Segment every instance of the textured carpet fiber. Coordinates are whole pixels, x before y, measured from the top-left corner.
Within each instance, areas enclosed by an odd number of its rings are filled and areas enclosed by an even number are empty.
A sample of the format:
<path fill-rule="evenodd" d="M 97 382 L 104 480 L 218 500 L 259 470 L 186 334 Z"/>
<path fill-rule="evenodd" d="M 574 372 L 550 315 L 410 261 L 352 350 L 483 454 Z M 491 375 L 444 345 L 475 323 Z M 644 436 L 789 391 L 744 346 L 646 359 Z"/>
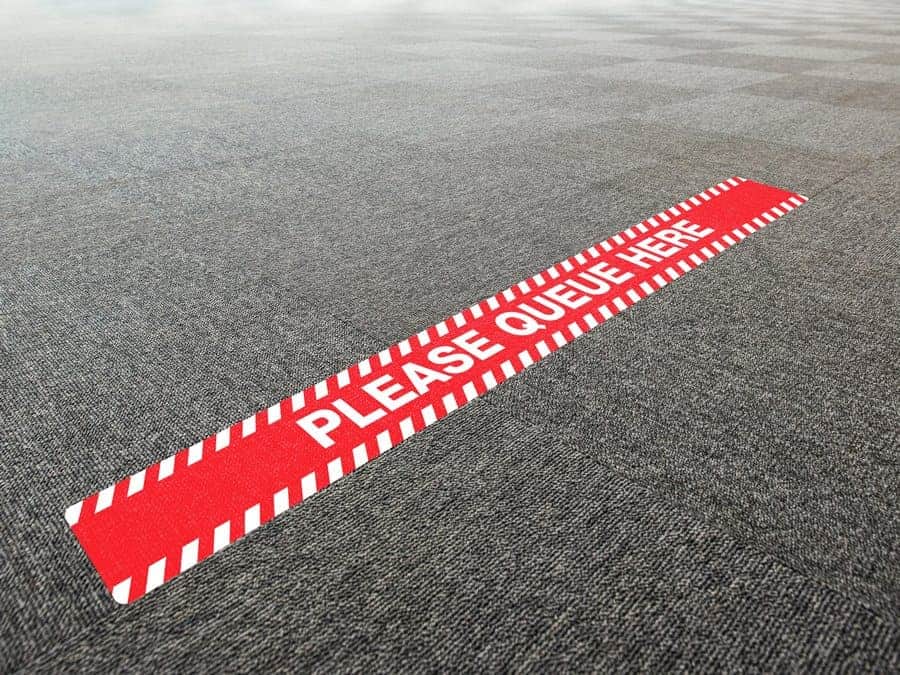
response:
<path fill-rule="evenodd" d="M 413 3 L 363 15 L 324 15 L 285 9 L 171 11 L 168 4 L 50 3 L 0 12 L 0 669 L 7 671 L 458 670 L 900 670 L 900 194 L 900 12 L 893 2 L 633 3 L 572 12 L 425 13 Z M 810 203 L 144 599 L 123 609 L 111 600 L 61 517 L 67 505 L 463 308 L 734 173 L 810 196 Z"/>

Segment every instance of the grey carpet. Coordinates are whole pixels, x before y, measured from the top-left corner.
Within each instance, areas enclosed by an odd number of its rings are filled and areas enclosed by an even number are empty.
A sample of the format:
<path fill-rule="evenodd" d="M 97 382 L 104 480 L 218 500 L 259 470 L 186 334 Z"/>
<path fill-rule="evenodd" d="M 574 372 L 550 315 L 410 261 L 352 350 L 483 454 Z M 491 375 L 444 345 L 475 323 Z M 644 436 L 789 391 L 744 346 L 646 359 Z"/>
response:
<path fill-rule="evenodd" d="M 322 15 L 270 4 L 252 11 L 205 4 L 186 16 L 165 3 L 15 3 L 0 12 L 0 664 L 3 670 L 643 670 L 900 670 L 900 314 L 899 307 L 900 13 L 890 2 L 635 3 L 565 12 L 427 13 L 409 2 L 365 15 Z M 61 518 L 66 505 L 734 173 L 811 196 L 810 203 L 466 408 L 132 606 L 115 606 Z"/>

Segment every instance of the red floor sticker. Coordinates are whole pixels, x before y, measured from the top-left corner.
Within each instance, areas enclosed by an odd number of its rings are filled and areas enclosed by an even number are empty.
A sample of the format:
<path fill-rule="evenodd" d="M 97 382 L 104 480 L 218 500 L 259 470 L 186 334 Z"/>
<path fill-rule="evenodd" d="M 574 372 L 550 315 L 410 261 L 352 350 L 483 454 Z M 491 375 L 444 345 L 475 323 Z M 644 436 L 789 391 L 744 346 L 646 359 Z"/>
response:
<path fill-rule="evenodd" d="M 805 202 L 801 195 L 734 177 L 684 201 L 350 367 L 72 505 L 64 512 L 70 527 L 116 601 L 126 603 L 134 601 L 347 474 L 488 391 Z"/>

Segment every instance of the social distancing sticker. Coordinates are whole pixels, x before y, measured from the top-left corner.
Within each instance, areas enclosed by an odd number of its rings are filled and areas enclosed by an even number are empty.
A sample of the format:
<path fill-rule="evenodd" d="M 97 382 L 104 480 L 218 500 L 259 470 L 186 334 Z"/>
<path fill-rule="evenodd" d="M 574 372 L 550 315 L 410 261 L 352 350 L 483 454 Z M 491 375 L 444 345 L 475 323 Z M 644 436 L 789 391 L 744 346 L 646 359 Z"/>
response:
<path fill-rule="evenodd" d="M 70 506 L 64 513 L 70 527 L 116 602 L 133 602 L 361 466 L 507 380 L 807 201 L 799 194 L 736 177 L 716 185 L 414 335 L 212 435 Z"/>

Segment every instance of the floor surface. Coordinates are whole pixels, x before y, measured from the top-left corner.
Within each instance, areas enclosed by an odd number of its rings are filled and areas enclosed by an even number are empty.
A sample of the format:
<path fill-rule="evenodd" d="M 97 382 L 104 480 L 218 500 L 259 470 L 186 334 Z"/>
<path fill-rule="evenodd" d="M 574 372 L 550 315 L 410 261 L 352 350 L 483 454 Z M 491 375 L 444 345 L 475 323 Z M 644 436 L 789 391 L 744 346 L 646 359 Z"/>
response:
<path fill-rule="evenodd" d="M 900 670 L 900 275 L 900 8 L 889 1 L 611 4 L 600 10 L 432 14 L 409 2 L 364 14 L 324 15 L 273 4 L 253 11 L 204 5 L 187 15 L 164 3 L 68 7 L 56 2 L 0 14 L 0 651 L 0 670 L 451 670 Z M 735 173 L 800 192 L 808 204 L 176 580 L 127 608 L 113 603 L 61 517 L 67 505 Z"/>

